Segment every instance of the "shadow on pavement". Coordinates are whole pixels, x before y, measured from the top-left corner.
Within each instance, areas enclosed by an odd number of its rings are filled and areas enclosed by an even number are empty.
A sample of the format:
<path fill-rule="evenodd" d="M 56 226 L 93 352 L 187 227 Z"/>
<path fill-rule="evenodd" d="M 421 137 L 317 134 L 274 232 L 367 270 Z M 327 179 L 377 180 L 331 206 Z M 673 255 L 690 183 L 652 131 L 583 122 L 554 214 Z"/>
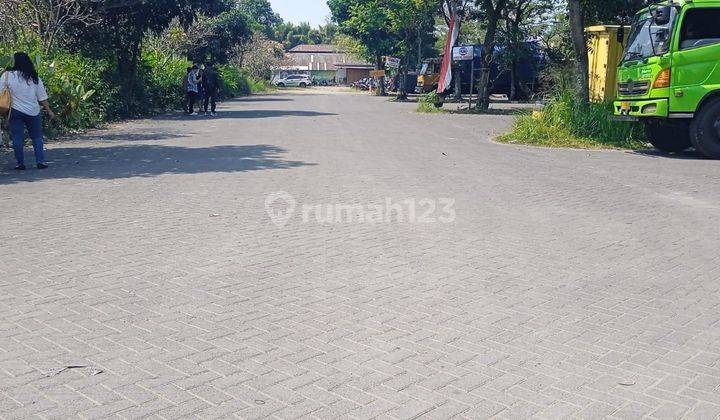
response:
<path fill-rule="evenodd" d="M 145 141 L 154 141 L 192 137 L 195 133 L 191 132 L 187 132 L 180 134 L 169 132 L 162 132 L 158 131 L 150 132 L 130 132 L 124 131 L 118 132 L 114 132 L 111 130 L 96 130 L 91 133 L 84 134 L 80 137 L 81 141 L 111 142 L 122 141 L 128 142 Z"/>
<path fill-rule="evenodd" d="M 676 159 L 683 160 L 708 160 L 708 158 L 699 152 L 698 152 L 693 149 L 677 153 L 668 153 L 660 151 L 656 149 L 643 149 L 627 152 L 629 153 L 642 156 L 654 158 Z"/>
<path fill-rule="evenodd" d="M 165 174 L 227 173 L 279 169 L 289 169 L 316 164 L 297 161 L 286 160 L 281 157 L 288 150 L 270 145 L 221 146 L 202 148 L 194 148 L 143 144 L 100 147 L 63 147 L 47 151 L 51 168 L 42 171 L 34 169 L 34 158 L 31 152 L 27 154 L 28 170 L 21 172 L 12 171 L 12 154 L 8 153 L 3 160 L 3 166 L 0 172 L 0 185 L 55 179 L 73 178 L 78 179 L 116 179 L 138 177 L 150 177 Z"/>
<path fill-rule="evenodd" d="M 198 116 L 191 116 L 184 114 L 171 114 L 152 118 L 155 120 L 196 120 L 207 119 L 211 120 L 216 119 L 254 119 L 269 118 L 292 117 L 308 117 L 333 116 L 338 114 L 312 111 L 275 110 L 220 110 L 216 117 Z"/>
<path fill-rule="evenodd" d="M 268 95 L 269 96 L 258 96 L 246 97 L 232 100 L 232 102 L 246 103 L 249 102 L 289 102 L 294 101 L 294 99 L 285 97 L 272 96 Z"/>

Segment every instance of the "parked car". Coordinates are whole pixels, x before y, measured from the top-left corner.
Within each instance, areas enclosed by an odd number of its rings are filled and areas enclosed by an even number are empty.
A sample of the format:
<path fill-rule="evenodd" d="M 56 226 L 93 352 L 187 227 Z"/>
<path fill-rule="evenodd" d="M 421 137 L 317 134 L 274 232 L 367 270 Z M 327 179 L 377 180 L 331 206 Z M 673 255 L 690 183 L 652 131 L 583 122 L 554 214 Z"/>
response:
<path fill-rule="evenodd" d="M 275 84 L 279 87 L 299 87 L 304 88 L 312 85 L 312 81 L 309 76 L 305 75 L 291 75 L 277 80 Z"/>

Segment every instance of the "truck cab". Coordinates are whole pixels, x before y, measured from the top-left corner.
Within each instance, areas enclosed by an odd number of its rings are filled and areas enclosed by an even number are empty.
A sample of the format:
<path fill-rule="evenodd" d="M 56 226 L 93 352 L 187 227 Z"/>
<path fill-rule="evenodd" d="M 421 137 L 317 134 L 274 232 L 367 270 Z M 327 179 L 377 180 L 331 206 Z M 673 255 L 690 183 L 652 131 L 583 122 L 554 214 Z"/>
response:
<path fill-rule="evenodd" d="M 415 92 L 424 94 L 434 91 L 437 89 L 442 67 L 442 58 L 424 59 L 422 67 L 418 75 Z"/>
<path fill-rule="evenodd" d="M 617 70 L 617 100 L 613 103 L 615 115 L 620 119 L 642 121 L 649 142 L 662 151 L 677 152 L 693 147 L 710 158 L 720 159 L 720 0 L 673 0 L 650 5 L 635 15 L 622 59 Z"/>

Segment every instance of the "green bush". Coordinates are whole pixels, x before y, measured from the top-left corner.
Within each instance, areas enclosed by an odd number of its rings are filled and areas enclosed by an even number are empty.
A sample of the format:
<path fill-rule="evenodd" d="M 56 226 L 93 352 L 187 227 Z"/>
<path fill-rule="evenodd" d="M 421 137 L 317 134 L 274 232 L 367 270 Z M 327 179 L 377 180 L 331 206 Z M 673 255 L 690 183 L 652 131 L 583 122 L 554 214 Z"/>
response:
<path fill-rule="evenodd" d="M 181 108 L 184 100 L 185 92 L 183 93 L 182 82 L 187 73 L 187 67 L 192 66 L 189 61 L 155 51 L 143 53 L 142 60 L 143 69 L 142 73 L 143 77 L 143 86 L 145 86 L 145 98 L 148 109 L 154 112 L 161 112 L 173 109 Z"/>
<path fill-rule="evenodd" d="M 156 50 L 143 51 L 137 70 L 134 95 L 123 95 L 117 72 L 117 64 L 113 58 L 89 58 L 81 54 L 58 50 L 42 55 L 38 42 L 30 42 L 22 46 L 13 48 L 8 45 L 0 45 L 0 72 L 10 63 L 12 55 L 16 49 L 28 52 L 35 60 L 39 74 L 47 88 L 51 105 L 59 118 L 52 122 L 44 119 L 46 132 L 51 136 L 67 131 L 96 127 L 106 122 L 133 116 L 145 116 L 181 108 L 184 102 L 183 79 L 186 74 L 186 68 L 192 64 L 188 60 Z M 233 65 L 218 66 L 221 83 L 221 96 L 227 98 L 242 96 L 267 89 L 266 82 L 254 80 Z M 125 103 L 128 97 L 134 98 L 133 103 Z"/>
<path fill-rule="evenodd" d="M 639 123 L 618 122 L 609 120 L 613 113 L 611 103 L 595 103 L 587 104 L 581 101 L 574 90 L 567 88 L 552 94 L 547 104 L 542 111 L 536 111 L 530 114 L 524 114 L 518 117 L 511 132 L 501 137 L 501 141 L 511 143 L 520 143 L 554 147 L 595 148 L 602 148 L 606 147 L 635 149 L 643 147 L 645 143 L 642 127 Z"/>
<path fill-rule="evenodd" d="M 111 88 L 104 76 L 109 66 L 106 61 L 89 59 L 77 54 L 72 54 L 61 52 L 57 52 L 39 61 L 38 70 L 46 85 L 52 106 L 60 118 L 58 122 L 63 129 L 79 129 L 97 126 L 107 120 L 107 107 L 110 100 L 106 94 Z"/>
<path fill-rule="evenodd" d="M 442 99 L 437 93 L 433 91 L 423 96 L 418 103 L 417 112 L 424 113 L 439 113 L 443 111 L 440 107 L 442 103 Z"/>
<path fill-rule="evenodd" d="M 252 93 L 248 82 L 248 78 L 236 67 L 229 65 L 222 65 L 217 68 L 221 80 L 220 87 L 220 96 L 223 98 L 230 98 L 240 96 L 250 95 Z"/>

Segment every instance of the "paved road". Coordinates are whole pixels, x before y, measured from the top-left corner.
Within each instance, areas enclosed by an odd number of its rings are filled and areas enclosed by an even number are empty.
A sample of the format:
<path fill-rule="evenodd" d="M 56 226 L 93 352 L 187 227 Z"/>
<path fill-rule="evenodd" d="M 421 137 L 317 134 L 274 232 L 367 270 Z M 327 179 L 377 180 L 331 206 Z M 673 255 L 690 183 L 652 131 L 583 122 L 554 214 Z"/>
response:
<path fill-rule="evenodd" d="M 640 153 L 539 149 L 495 144 L 489 139 L 512 123 L 508 116 L 419 115 L 409 106 L 363 95 L 298 93 L 256 97 L 225 104 L 219 119 L 168 117 L 125 124 L 51 147 L 52 170 L 0 174 L 0 418 L 153 417 L 330 418 L 550 418 L 717 418 L 720 413 L 720 164 L 690 155 L 675 159 Z M 273 223 L 268 214 L 292 215 Z M 437 203 L 429 219 L 419 217 Z M 389 217 L 371 218 L 385 208 Z M 1 164 L 10 166 L 10 156 L 4 153 Z"/>

